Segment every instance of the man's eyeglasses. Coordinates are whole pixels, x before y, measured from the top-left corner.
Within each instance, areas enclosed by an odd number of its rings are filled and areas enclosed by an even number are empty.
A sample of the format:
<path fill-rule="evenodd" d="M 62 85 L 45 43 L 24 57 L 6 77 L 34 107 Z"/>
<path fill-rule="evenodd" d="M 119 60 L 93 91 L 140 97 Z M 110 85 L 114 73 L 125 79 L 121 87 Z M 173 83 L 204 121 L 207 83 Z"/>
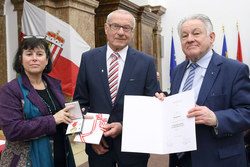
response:
<path fill-rule="evenodd" d="M 110 26 L 111 30 L 116 31 L 120 30 L 120 28 L 122 28 L 124 32 L 131 32 L 133 29 L 133 27 L 129 26 L 130 25 L 122 26 L 118 24 L 107 24 Z"/>
<path fill-rule="evenodd" d="M 38 39 L 45 39 L 45 36 L 38 35 L 32 36 L 34 35 L 26 35 L 28 36 L 23 36 L 23 39 L 35 38 Z"/>

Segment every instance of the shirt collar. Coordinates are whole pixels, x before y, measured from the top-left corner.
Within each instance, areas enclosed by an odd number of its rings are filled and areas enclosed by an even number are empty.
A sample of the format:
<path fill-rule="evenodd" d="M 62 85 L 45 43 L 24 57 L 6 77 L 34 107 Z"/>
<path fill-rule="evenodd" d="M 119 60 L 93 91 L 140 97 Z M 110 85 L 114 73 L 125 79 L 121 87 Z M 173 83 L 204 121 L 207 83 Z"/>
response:
<path fill-rule="evenodd" d="M 127 46 L 118 52 L 120 56 L 121 59 L 125 62 L 128 49 L 128 44 Z M 110 57 L 113 52 L 114 54 L 114 52 L 109 46 L 108 44 L 107 47 L 107 53 L 106 60 L 107 62 Z"/>
<path fill-rule="evenodd" d="M 210 61 L 212 57 L 213 53 L 212 49 L 208 52 L 207 53 L 207 54 L 201 58 L 201 59 L 196 62 L 199 66 L 200 67 L 207 69 L 205 68 L 207 68 Z M 194 63 L 190 60 L 189 59 L 189 63 L 187 67 L 188 69 L 191 64 L 192 63 Z"/>

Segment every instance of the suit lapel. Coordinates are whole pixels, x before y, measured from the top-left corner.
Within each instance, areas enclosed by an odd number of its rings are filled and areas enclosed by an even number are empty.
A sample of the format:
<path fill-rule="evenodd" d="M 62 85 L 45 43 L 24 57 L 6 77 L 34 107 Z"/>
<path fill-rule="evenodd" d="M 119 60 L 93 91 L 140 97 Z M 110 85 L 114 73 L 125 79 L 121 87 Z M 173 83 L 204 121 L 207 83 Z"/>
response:
<path fill-rule="evenodd" d="M 172 83 L 176 83 L 175 84 L 170 86 L 172 87 L 171 90 L 171 94 L 175 94 L 178 93 L 181 85 L 182 79 L 186 70 L 186 68 L 189 62 L 189 60 L 187 60 L 181 65 L 179 70 L 176 71 L 180 73 L 181 74 L 175 74 L 175 76 L 173 77 L 175 81 Z"/>
<path fill-rule="evenodd" d="M 48 115 L 49 111 L 47 107 L 38 94 L 33 88 L 28 95 L 27 93 L 27 98 L 29 99 L 31 103 L 35 105 L 42 114 L 43 115 Z"/>
<path fill-rule="evenodd" d="M 115 102 L 115 104 L 117 103 L 123 94 L 123 92 L 129 79 L 134 68 L 135 64 L 137 60 L 136 52 L 130 47 L 129 46 L 127 53 L 126 60 L 123 71 L 121 80 L 120 81 L 119 87 L 117 95 Z"/>
<path fill-rule="evenodd" d="M 220 70 L 220 65 L 222 62 L 222 61 L 219 55 L 214 52 L 214 53 L 208 67 L 202 84 L 200 90 L 199 95 L 197 100 L 197 104 L 200 105 L 204 105 L 204 103 L 213 85 Z"/>
<path fill-rule="evenodd" d="M 107 72 L 107 66 L 106 57 L 107 45 L 106 45 L 103 47 L 99 48 L 99 49 L 96 55 L 94 55 L 95 59 L 94 63 L 95 62 L 97 62 L 96 65 L 97 72 L 99 75 L 101 79 L 103 84 L 102 85 L 104 86 L 104 90 L 108 99 L 109 99 L 110 103 L 110 105 L 112 105 L 112 101 L 111 99 L 109 86 Z"/>

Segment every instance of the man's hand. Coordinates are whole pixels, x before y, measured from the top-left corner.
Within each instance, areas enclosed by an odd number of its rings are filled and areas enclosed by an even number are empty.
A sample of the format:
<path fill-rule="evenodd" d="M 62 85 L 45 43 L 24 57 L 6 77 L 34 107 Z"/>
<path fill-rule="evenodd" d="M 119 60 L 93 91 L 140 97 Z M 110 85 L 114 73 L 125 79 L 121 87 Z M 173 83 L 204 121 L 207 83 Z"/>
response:
<path fill-rule="evenodd" d="M 93 119 L 95 117 L 88 115 L 83 115 L 84 119 Z M 82 113 L 84 113 L 85 109 L 86 108 L 82 108 Z"/>
<path fill-rule="evenodd" d="M 205 106 L 200 106 L 196 105 L 194 108 L 190 109 L 187 116 L 188 118 L 193 117 L 195 117 L 195 123 L 198 124 L 202 124 L 210 126 L 216 126 L 217 124 L 217 118 L 213 111 L 208 108 Z"/>
<path fill-rule="evenodd" d="M 163 101 L 165 97 L 166 97 L 164 93 L 160 93 L 156 92 L 155 95 L 155 97 L 162 101 Z"/>
<path fill-rule="evenodd" d="M 105 154 L 105 153 L 109 151 L 108 149 L 109 147 L 104 137 L 103 136 L 100 142 L 100 144 L 93 144 L 91 145 L 93 150 L 99 155 Z"/>
<path fill-rule="evenodd" d="M 105 127 L 105 129 L 108 131 L 104 132 L 104 136 L 106 137 L 110 136 L 110 137 L 114 138 L 121 134 L 122 132 L 122 126 L 120 122 L 114 122 L 110 124 L 106 124 Z"/>

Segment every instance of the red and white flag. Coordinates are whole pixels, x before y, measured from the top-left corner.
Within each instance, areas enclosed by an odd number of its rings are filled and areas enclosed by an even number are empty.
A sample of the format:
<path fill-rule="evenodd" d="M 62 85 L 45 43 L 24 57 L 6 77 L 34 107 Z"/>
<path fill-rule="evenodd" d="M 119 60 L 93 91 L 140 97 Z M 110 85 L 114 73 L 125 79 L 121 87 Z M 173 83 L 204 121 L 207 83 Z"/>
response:
<path fill-rule="evenodd" d="M 63 93 L 72 96 L 74 92 L 82 53 L 90 49 L 90 47 L 72 27 L 72 26 L 59 19 L 45 11 L 39 8 L 24 0 L 23 9 L 22 23 L 21 32 L 23 36 L 28 35 L 38 35 L 45 36 L 45 39 L 51 44 L 49 45 L 51 53 L 53 65 L 53 69 L 49 75 L 62 81 L 61 83 L 63 91 Z"/>

